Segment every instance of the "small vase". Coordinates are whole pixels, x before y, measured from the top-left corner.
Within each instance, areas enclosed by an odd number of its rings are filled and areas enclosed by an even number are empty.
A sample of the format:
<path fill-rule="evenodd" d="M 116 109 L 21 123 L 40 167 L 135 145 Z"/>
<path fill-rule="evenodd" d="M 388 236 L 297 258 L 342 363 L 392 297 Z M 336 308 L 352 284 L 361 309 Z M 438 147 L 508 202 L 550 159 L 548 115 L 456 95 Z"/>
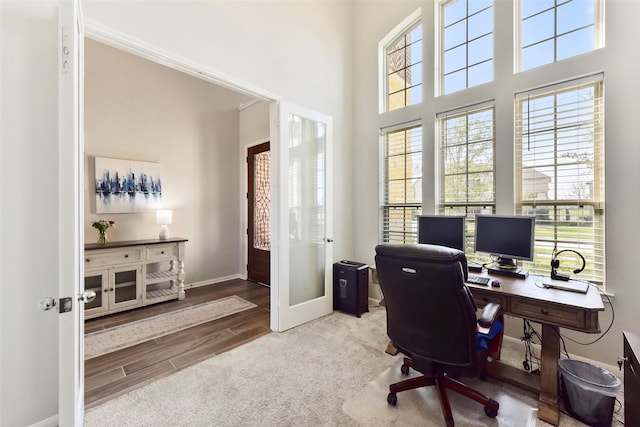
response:
<path fill-rule="evenodd" d="M 97 243 L 103 245 L 107 243 L 107 238 L 106 231 L 99 231 L 98 239 Z"/>

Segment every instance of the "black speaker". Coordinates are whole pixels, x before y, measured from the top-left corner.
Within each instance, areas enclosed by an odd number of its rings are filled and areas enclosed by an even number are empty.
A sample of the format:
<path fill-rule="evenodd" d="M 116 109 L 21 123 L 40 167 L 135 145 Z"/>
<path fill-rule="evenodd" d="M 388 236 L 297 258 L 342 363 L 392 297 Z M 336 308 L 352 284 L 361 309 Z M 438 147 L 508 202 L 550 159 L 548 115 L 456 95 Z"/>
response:
<path fill-rule="evenodd" d="M 365 264 L 352 261 L 343 260 L 333 264 L 333 294 L 334 310 L 337 310 L 356 315 L 356 317 L 360 317 L 362 313 L 368 312 L 368 294 L 369 266 Z"/>

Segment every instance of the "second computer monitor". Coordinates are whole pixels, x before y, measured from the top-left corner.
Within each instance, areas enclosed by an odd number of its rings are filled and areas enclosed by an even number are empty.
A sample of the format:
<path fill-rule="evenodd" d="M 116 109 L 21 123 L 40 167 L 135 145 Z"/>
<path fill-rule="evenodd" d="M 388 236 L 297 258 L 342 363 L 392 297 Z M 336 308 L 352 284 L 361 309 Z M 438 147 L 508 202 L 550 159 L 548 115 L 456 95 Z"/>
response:
<path fill-rule="evenodd" d="M 534 255 L 535 223 L 535 216 L 509 216 L 487 215 L 477 215 L 475 223 L 475 252 L 482 252 L 498 257 L 498 264 L 502 267 L 515 267 L 515 259 L 520 260 L 533 261 Z"/>
<path fill-rule="evenodd" d="M 465 251 L 465 233 L 465 216 L 423 215 L 418 217 L 418 243 L 425 244 L 431 244 L 443 246 Z"/>

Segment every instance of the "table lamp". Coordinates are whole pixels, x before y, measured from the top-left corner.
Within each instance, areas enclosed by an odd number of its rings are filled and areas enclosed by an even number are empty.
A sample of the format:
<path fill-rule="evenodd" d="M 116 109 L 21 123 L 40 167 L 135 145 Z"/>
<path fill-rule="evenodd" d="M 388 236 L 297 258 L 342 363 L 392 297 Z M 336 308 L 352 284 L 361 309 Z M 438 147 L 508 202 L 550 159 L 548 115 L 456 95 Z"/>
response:
<path fill-rule="evenodd" d="M 172 223 L 172 210 L 156 210 L 156 220 L 157 224 L 161 225 L 159 235 L 159 239 L 166 240 L 170 237 L 168 225 Z"/>

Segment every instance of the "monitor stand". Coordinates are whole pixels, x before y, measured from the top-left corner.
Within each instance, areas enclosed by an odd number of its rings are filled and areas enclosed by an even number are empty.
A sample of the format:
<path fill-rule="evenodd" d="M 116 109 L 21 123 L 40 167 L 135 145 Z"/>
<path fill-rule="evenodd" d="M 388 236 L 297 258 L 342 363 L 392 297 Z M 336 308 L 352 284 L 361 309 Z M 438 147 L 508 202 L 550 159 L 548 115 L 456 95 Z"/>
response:
<path fill-rule="evenodd" d="M 488 274 L 502 275 L 504 276 L 513 277 L 521 279 L 525 279 L 529 276 L 529 271 L 518 267 L 511 266 L 508 268 L 500 267 L 499 263 L 493 263 L 486 266 Z"/>

